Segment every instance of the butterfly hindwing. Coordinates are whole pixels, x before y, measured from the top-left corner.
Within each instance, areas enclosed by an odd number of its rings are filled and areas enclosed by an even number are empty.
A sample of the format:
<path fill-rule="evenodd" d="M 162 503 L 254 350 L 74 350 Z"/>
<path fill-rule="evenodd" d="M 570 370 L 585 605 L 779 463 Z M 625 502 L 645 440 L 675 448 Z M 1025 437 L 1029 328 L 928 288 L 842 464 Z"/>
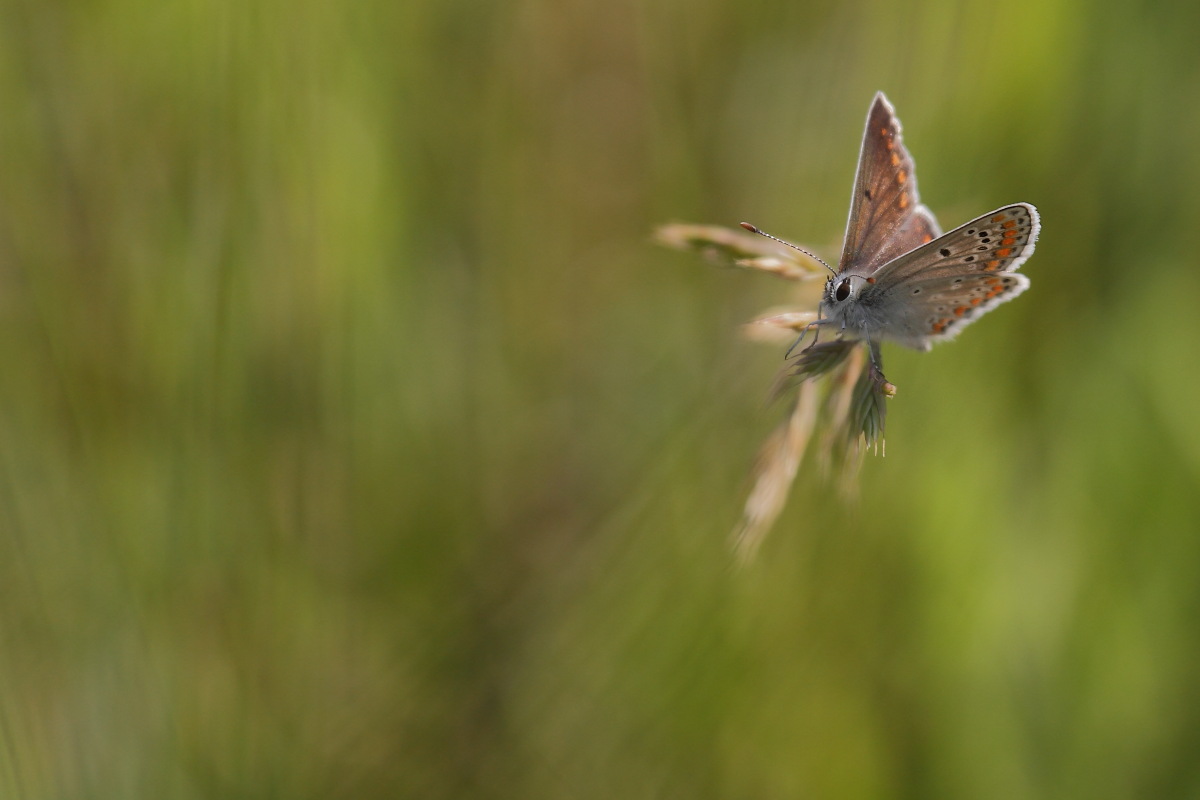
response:
<path fill-rule="evenodd" d="M 940 275 L 910 280 L 898 285 L 888 296 L 880 298 L 876 307 L 889 319 L 888 338 L 905 345 L 927 351 L 933 342 L 951 339 L 967 325 L 997 306 L 1020 295 L 1029 285 L 1029 278 L 1019 273 L 1007 272 Z"/>
<path fill-rule="evenodd" d="M 857 170 L 845 240 L 839 271 L 867 275 L 901 255 L 937 238 L 940 234 L 936 218 L 920 201 L 914 171 L 914 161 L 903 144 L 900 124 L 891 105 L 882 93 L 877 93 L 868 114 Z"/>

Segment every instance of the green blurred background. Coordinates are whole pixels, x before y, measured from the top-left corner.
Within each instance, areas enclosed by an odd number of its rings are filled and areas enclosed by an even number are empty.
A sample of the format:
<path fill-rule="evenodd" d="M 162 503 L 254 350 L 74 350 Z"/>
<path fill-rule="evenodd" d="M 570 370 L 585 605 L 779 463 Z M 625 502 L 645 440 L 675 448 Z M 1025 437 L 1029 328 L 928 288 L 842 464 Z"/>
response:
<path fill-rule="evenodd" d="M 1200 9 L 1194 4 L 1017 0 L 1007 3 L 639 1 L 182 2 L 9 0 L 0 11 L 0 778 L 3 798 L 1105 798 L 1200 797 L 1200 421 L 1197 417 L 1200 272 Z M 653 246 L 659 222 L 754 223 L 837 255 L 866 107 L 879 89 L 896 105 L 927 201 L 947 229 L 1009 201 L 1036 203 L 1044 220 L 1029 292 L 932 354 L 885 350 L 892 382 L 887 458 L 867 457 L 857 498 L 847 501 L 809 464 L 756 563 L 734 570 L 728 548 L 756 447 L 786 409 L 764 404 L 782 350 L 742 341 L 738 324 L 789 297 L 790 286 Z"/>

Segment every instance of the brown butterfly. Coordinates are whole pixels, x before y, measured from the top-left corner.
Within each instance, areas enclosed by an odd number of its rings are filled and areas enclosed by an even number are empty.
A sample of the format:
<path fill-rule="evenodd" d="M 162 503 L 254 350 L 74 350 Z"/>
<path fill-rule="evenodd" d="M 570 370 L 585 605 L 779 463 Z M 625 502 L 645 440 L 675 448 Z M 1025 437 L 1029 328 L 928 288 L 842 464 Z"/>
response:
<path fill-rule="evenodd" d="M 1038 212 L 1031 204 L 1019 203 L 997 209 L 942 235 L 934 215 L 919 200 L 912 158 L 902 142 L 900 123 L 884 94 L 877 93 L 869 110 L 858 165 L 844 247 L 838 270 L 827 282 L 820 305 L 820 318 L 814 325 L 836 328 L 846 337 L 867 341 L 876 369 L 878 343 L 885 339 L 920 350 L 929 350 L 933 342 L 950 339 L 971 322 L 998 305 L 1020 295 L 1029 285 L 1029 279 L 1015 272 L 1033 252 L 1040 228 Z"/>

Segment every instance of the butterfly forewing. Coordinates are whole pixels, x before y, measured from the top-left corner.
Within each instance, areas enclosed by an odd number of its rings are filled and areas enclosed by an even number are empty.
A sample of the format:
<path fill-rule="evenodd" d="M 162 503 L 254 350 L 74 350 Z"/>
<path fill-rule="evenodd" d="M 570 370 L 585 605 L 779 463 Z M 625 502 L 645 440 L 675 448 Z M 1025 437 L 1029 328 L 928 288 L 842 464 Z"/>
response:
<path fill-rule="evenodd" d="M 986 214 L 887 264 L 876 273 L 875 282 L 864 290 L 860 301 L 880 318 L 887 320 L 888 338 L 926 350 L 932 342 L 950 338 L 968 324 L 996 306 L 1017 296 L 1029 286 L 1028 278 L 1014 271 L 1032 254 L 1040 227 L 1036 208 L 1027 204 L 1014 204 Z"/>
<path fill-rule="evenodd" d="M 912 158 L 903 144 L 900 125 L 890 104 L 882 93 L 877 93 L 868 114 L 856 175 L 854 191 L 839 272 L 869 275 L 884 264 L 936 238 L 940 233 L 935 217 L 919 200 Z"/>
<path fill-rule="evenodd" d="M 992 211 L 888 263 L 875 274 L 874 292 L 886 292 L 899 283 L 918 278 L 928 278 L 1014 271 L 1033 253 L 1040 228 L 1039 214 L 1031 204 L 1019 203 Z"/>

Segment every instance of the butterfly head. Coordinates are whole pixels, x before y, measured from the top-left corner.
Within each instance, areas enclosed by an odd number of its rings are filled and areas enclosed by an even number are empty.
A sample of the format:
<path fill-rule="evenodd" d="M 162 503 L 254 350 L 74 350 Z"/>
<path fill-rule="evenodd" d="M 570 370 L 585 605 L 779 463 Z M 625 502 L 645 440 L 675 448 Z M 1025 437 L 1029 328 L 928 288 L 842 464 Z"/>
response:
<path fill-rule="evenodd" d="M 863 290 L 865 286 L 875 283 L 874 278 L 857 275 L 839 273 L 827 280 L 823 298 L 823 304 L 826 308 L 833 309 L 857 299 Z"/>

